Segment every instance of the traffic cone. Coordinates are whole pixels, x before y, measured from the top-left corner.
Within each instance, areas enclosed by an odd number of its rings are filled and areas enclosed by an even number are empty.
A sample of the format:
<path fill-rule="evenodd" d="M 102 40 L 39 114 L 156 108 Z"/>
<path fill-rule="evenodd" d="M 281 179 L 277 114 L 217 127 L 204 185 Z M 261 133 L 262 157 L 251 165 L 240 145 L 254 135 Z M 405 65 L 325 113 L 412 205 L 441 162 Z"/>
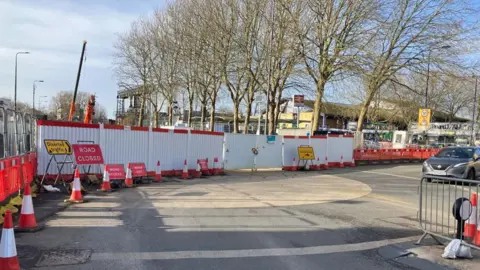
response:
<path fill-rule="evenodd" d="M 130 164 L 127 164 L 127 168 L 125 182 L 125 186 L 128 188 L 134 187 L 133 186 L 132 172 L 130 168 Z"/>
<path fill-rule="evenodd" d="M 155 181 L 153 182 L 162 182 L 162 175 L 160 162 L 158 159 L 157 164 L 156 170 Z"/>
<path fill-rule="evenodd" d="M 329 169 L 328 161 L 328 157 L 326 155 L 325 159 L 325 163 L 324 168 L 325 170 Z"/>
<path fill-rule="evenodd" d="M 310 170 L 310 166 L 308 162 L 308 161 L 307 159 L 305 166 L 305 170 L 309 171 Z"/>
<path fill-rule="evenodd" d="M 111 187 L 110 183 L 109 174 L 107 168 L 108 165 L 106 165 L 104 169 L 103 179 L 101 189 L 102 192 L 109 192 L 111 191 Z"/>
<path fill-rule="evenodd" d="M 18 228 L 23 229 L 29 229 L 36 228 L 37 226 L 36 220 L 34 212 L 33 204 L 30 185 L 27 184 L 25 187 L 24 192 L 21 211 Z"/>
<path fill-rule="evenodd" d="M 472 205 L 472 213 L 469 218 L 465 223 L 464 227 L 464 231 L 463 235 L 466 237 L 473 238 L 476 236 L 477 226 L 477 208 L 478 198 L 476 193 L 472 193 L 470 200 Z"/>
<path fill-rule="evenodd" d="M 184 166 L 181 177 L 183 179 L 188 179 L 189 177 L 188 172 L 187 161 L 185 158 L 184 162 Z"/>
<path fill-rule="evenodd" d="M 343 159 L 343 155 L 341 155 L 340 163 L 339 167 L 342 168 L 346 167 L 344 165 Z"/>
<path fill-rule="evenodd" d="M 199 178 L 203 175 L 202 174 L 200 166 L 200 163 L 198 159 L 197 160 L 197 164 L 196 173 L 195 177 Z"/>
<path fill-rule="evenodd" d="M 5 214 L 5 219 L 3 227 L 1 239 L 0 244 L 0 269 L 5 270 L 20 270 L 20 267 L 18 259 L 17 254 L 15 239 L 14 233 L 12 216 L 11 212 L 7 210 Z"/>
<path fill-rule="evenodd" d="M 297 168 L 296 159 L 294 156 L 293 158 L 292 171 L 297 171 Z"/>
<path fill-rule="evenodd" d="M 351 161 L 350 167 L 356 167 L 355 160 L 356 159 L 352 158 L 352 163 Z"/>
<path fill-rule="evenodd" d="M 217 175 L 218 173 L 218 168 L 217 170 L 218 164 L 217 164 L 218 162 L 218 158 L 216 157 L 214 157 L 212 172 L 213 175 Z"/>
<path fill-rule="evenodd" d="M 478 224 L 476 230 L 475 236 L 473 240 L 473 244 L 479 246 L 480 246 L 480 224 Z"/>
<path fill-rule="evenodd" d="M 64 201 L 68 202 L 72 202 L 79 203 L 83 202 L 83 200 L 81 190 L 80 175 L 78 167 L 77 169 L 76 167 L 74 175 L 74 179 L 72 187 L 72 191 L 70 199 Z"/>

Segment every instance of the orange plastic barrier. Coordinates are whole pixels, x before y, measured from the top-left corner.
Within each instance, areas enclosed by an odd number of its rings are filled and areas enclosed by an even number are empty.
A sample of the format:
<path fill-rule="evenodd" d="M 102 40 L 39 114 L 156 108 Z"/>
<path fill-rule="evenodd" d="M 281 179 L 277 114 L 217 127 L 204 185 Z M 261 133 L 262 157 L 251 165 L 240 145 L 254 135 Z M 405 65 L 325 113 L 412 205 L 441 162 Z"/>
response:
<path fill-rule="evenodd" d="M 23 186 L 32 182 L 36 173 L 36 153 L 30 153 L 20 156 L 7 158 L 0 161 L 0 202 L 4 200 L 13 194 L 19 191 Z"/>
<path fill-rule="evenodd" d="M 354 155 L 355 161 L 369 161 L 369 163 L 374 163 L 380 161 L 397 161 L 395 160 L 412 161 L 425 160 L 438 153 L 441 149 L 421 149 L 406 148 L 402 149 L 378 149 L 380 150 L 362 149 L 354 150 Z"/>

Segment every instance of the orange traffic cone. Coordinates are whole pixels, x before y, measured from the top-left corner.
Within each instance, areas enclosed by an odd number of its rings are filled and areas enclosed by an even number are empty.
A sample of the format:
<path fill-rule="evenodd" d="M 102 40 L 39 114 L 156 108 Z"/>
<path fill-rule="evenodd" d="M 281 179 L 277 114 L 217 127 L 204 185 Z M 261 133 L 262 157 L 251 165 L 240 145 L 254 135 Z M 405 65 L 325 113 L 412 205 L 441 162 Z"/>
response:
<path fill-rule="evenodd" d="M 181 179 L 188 179 L 189 177 L 187 164 L 187 160 L 185 158 L 184 162 L 184 166 L 181 177 L 183 178 Z"/>
<path fill-rule="evenodd" d="M 133 186 L 132 172 L 130 168 L 130 164 L 127 164 L 127 168 L 125 182 L 125 186 L 128 188 L 134 187 Z"/>
<path fill-rule="evenodd" d="M 214 157 L 213 164 L 212 173 L 213 175 L 217 175 L 218 173 L 218 158 L 216 157 Z"/>
<path fill-rule="evenodd" d="M 464 231 L 463 235 L 466 237 L 473 238 L 476 236 L 477 226 L 477 208 L 478 198 L 476 193 L 472 193 L 470 200 L 472 205 L 472 213 L 469 218 L 465 223 L 464 227 Z"/>
<path fill-rule="evenodd" d="M 25 187 L 24 194 L 22 202 L 22 206 L 21 211 L 18 228 L 23 229 L 32 229 L 37 227 L 36 219 L 35 217 L 32 199 L 30 185 L 27 184 Z"/>
<path fill-rule="evenodd" d="M 325 163 L 324 168 L 325 170 L 329 169 L 328 158 L 326 155 L 325 159 Z"/>
<path fill-rule="evenodd" d="M 344 165 L 343 159 L 343 155 L 341 155 L 340 163 L 339 167 L 342 168 L 346 167 Z"/>
<path fill-rule="evenodd" d="M 478 223 L 477 228 L 474 239 L 473 240 L 473 244 L 479 246 L 480 246 L 480 223 L 479 225 Z"/>
<path fill-rule="evenodd" d="M 350 165 L 352 167 L 356 167 L 355 160 L 356 159 L 352 158 L 352 161 Z"/>
<path fill-rule="evenodd" d="M 101 191 L 104 192 L 109 192 L 111 191 L 111 187 L 110 182 L 109 175 L 107 167 L 108 166 L 107 164 L 104 168 L 103 180 L 102 182 Z"/>
<path fill-rule="evenodd" d="M 296 159 L 294 156 L 293 158 L 292 171 L 297 171 L 297 166 Z"/>
<path fill-rule="evenodd" d="M 72 202 L 79 203 L 83 202 L 83 200 L 81 192 L 80 173 L 78 168 L 75 169 L 73 184 L 72 187 L 72 191 L 70 199 L 64 201 L 68 202 Z"/>
<path fill-rule="evenodd" d="M 203 175 L 202 174 L 200 166 L 200 163 L 198 159 L 197 160 L 197 165 L 195 177 L 199 178 Z"/>
<path fill-rule="evenodd" d="M 155 181 L 153 182 L 161 182 L 162 180 L 162 175 L 160 162 L 158 159 L 157 164 L 156 170 Z"/>
<path fill-rule="evenodd" d="M 8 209 L 5 213 L 5 218 L 1 237 L 0 248 L 0 269 L 5 270 L 20 270 L 20 267 L 18 259 L 17 254 L 15 239 L 14 233 L 12 215 Z"/>
<path fill-rule="evenodd" d="M 318 156 L 317 159 L 315 163 L 312 167 L 314 167 L 313 170 L 320 170 L 320 161 Z"/>

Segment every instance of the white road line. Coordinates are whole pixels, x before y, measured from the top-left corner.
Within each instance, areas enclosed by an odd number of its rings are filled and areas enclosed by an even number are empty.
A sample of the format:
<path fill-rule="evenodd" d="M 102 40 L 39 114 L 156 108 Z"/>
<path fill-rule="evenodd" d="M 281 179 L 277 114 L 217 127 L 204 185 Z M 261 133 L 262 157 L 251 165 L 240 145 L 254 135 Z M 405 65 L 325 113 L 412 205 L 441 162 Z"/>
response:
<path fill-rule="evenodd" d="M 383 246 L 416 240 L 421 236 L 413 236 L 404 238 L 381 240 L 377 241 L 351 244 L 323 246 L 306 247 L 300 248 L 282 248 L 260 249 L 232 250 L 207 250 L 185 251 L 146 252 L 131 252 L 111 253 L 107 252 L 103 253 L 93 253 L 90 260 L 105 260 L 167 260 L 190 259 L 204 259 L 227 258 L 269 257 L 284 256 L 290 256 L 313 255 L 360 251 L 379 248 Z"/>
<path fill-rule="evenodd" d="M 377 172 L 369 171 L 361 171 L 364 173 L 376 174 L 380 175 L 384 175 L 397 177 L 402 178 L 416 180 L 420 181 L 420 176 L 418 177 L 413 177 L 401 175 L 392 174 L 388 173 Z"/>

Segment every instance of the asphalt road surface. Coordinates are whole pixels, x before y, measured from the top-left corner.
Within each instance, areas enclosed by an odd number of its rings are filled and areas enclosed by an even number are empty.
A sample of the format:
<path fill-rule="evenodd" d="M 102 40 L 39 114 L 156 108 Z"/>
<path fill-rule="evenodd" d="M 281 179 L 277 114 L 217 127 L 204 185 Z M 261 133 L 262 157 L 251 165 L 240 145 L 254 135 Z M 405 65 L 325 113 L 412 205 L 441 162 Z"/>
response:
<path fill-rule="evenodd" d="M 89 202 L 71 206 L 49 219 L 44 230 L 33 234 L 23 234 L 16 238 L 22 266 L 26 268 L 37 266 L 52 269 L 254 269 L 262 270 L 301 269 L 410 269 L 392 259 L 388 260 L 378 254 L 378 249 L 391 244 L 417 240 L 421 234 L 416 221 L 418 198 L 417 192 L 421 167 L 417 165 L 395 165 L 371 166 L 330 170 L 325 172 L 282 172 L 232 173 L 227 176 L 147 185 L 103 195 L 89 195 Z"/>

